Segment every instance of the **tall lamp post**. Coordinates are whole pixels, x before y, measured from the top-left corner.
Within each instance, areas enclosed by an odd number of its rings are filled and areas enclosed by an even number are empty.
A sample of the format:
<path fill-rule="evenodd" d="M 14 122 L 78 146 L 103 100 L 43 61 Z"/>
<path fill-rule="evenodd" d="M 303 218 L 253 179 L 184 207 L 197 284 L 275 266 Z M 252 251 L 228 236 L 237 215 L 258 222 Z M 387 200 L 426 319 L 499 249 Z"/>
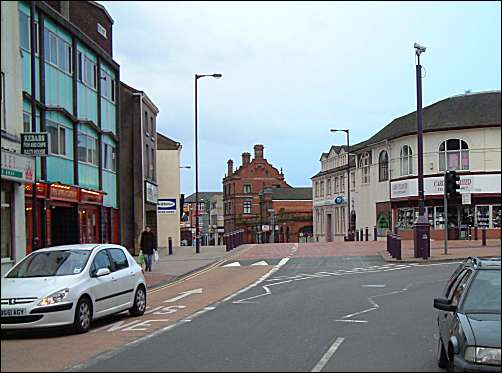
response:
<path fill-rule="evenodd" d="M 419 214 L 413 226 L 414 232 L 414 251 L 415 257 L 421 257 L 426 260 L 429 257 L 430 227 L 428 219 L 425 215 L 424 198 L 423 152 L 423 121 L 422 98 L 422 81 L 421 72 L 422 68 L 420 64 L 420 55 L 425 52 L 426 47 L 420 45 L 415 42 L 414 47 L 417 58 L 416 71 L 417 107 L 417 136 L 418 158 L 418 200 Z"/>
<path fill-rule="evenodd" d="M 199 230 L 199 206 L 198 183 L 198 117 L 197 113 L 198 107 L 197 83 L 199 78 L 208 77 L 212 77 L 218 79 L 222 77 L 222 74 L 195 74 L 195 175 L 196 197 L 196 254 L 200 253 Z"/>
<path fill-rule="evenodd" d="M 329 131 L 334 132 L 344 132 L 346 133 L 347 143 L 347 178 L 347 210 L 348 208 L 347 214 L 348 218 L 347 225 L 347 230 L 348 232 L 347 239 L 350 240 L 351 234 L 351 218 L 350 201 L 351 203 L 350 194 L 350 160 L 349 137 L 349 129 L 332 129 Z"/>

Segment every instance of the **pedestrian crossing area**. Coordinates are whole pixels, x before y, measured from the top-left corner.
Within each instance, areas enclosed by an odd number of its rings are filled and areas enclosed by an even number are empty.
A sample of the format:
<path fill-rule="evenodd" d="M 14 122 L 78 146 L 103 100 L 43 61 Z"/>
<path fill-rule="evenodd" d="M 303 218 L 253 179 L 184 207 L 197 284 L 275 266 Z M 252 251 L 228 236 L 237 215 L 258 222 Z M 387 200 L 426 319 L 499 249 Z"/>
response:
<path fill-rule="evenodd" d="M 264 260 L 260 259 L 256 260 L 250 260 L 230 261 L 225 263 L 222 267 L 235 267 L 256 266 L 274 266 L 278 264 L 281 259 L 281 258 L 277 259 L 268 259 Z"/>

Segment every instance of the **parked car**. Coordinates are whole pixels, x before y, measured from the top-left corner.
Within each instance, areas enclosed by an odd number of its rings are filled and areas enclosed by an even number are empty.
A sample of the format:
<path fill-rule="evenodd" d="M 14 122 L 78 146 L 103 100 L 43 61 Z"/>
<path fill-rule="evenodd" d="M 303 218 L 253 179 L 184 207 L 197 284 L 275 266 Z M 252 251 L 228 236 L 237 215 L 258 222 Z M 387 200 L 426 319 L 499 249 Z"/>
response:
<path fill-rule="evenodd" d="M 19 329 L 43 327 L 70 326 L 78 333 L 83 333 L 89 330 L 93 319 L 128 310 L 132 316 L 142 316 L 146 308 L 146 285 L 142 269 L 124 247 L 111 244 L 82 244 L 53 247 L 37 250 L 26 257 L 7 272 L 1 281 L 1 329 Z"/>
<path fill-rule="evenodd" d="M 501 372 L 501 324 L 500 320 L 501 310 L 501 266 L 500 257 L 487 259 L 469 258 L 459 265 L 448 281 L 443 293 L 443 298 L 434 298 L 434 308 L 439 310 L 437 319 L 439 332 L 438 351 L 438 365 L 442 368 L 448 368 L 448 371 L 468 371 Z"/>

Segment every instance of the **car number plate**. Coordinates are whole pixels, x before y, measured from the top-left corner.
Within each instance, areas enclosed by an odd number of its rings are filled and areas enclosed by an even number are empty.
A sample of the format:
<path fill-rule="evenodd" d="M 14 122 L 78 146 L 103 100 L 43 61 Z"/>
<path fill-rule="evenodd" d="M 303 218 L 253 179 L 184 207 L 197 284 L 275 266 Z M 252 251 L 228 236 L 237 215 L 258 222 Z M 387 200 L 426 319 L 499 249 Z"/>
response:
<path fill-rule="evenodd" d="M 26 314 L 26 310 L 24 309 L 17 308 L 14 308 L 10 309 L 1 309 L 1 315 L 2 317 L 19 316 L 23 316 Z"/>

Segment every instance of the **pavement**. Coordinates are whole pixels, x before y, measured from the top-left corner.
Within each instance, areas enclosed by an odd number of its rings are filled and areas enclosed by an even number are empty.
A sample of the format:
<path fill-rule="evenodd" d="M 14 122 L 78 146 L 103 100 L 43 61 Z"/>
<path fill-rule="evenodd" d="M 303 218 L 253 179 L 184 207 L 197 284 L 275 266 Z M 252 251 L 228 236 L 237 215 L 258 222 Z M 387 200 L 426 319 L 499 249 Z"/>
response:
<path fill-rule="evenodd" d="M 199 255 L 195 253 L 195 247 L 191 246 L 173 247 L 173 255 L 168 255 L 168 248 L 159 248 L 159 254 L 160 258 L 159 262 L 153 264 L 153 271 L 144 274 L 149 290 L 169 284 L 187 277 L 194 273 L 217 266 L 234 258 L 245 259 L 252 259 L 283 258 L 288 256 L 291 243 L 286 244 L 242 245 L 228 252 L 225 246 L 201 246 Z M 489 239 L 486 246 L 482 246 L 480 241 L 448 241 L 448 255 L 444 254 L 443 241 L 431 241 L 431 257 L 426 260 L 419 258 L 414 258 L 413 241 L 409 240 L 402 241 L 402 257 L 400 261 L 393 258 L 386 252 L 386 241 L 362 241 L 319 243 L 300 243 L 291 257 L 357 256 L 380 255 L 386 262 L 435 262 L 459 260 L 472 256 L 489 257 L 501 255 L 501 239 Z"/>

